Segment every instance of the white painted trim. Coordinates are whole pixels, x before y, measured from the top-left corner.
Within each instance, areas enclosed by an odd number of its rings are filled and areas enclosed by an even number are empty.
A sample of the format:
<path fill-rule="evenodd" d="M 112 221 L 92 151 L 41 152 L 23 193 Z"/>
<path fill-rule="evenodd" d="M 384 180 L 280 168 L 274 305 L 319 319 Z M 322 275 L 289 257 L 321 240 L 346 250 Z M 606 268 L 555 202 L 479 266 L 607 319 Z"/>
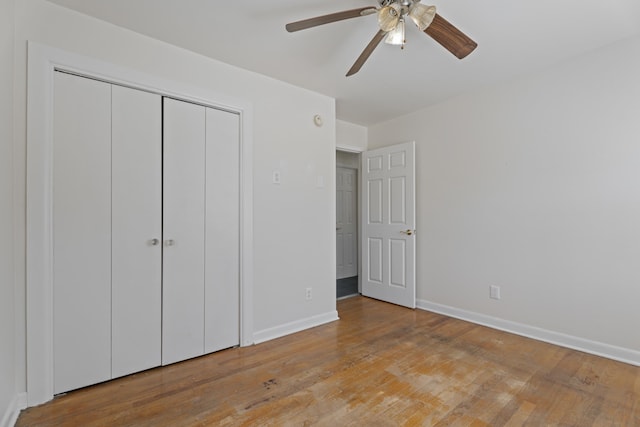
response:
<path fill-rule="evenodd" d="M 336 146 L 336 150 L 339 151 L 347 152 L 351 153 L 355 153 L 357 154 L 366 151 L 366 149 L 361 147 L 337 144 Z"/>
<path fill-rule="evenodd" d="M 503 331 L 564 347 L 626 363 L 636 366 L 640 366 L 640 352 L 635 350 L 615 346 L 540 328 L 461 309 L 431 302 L 424 300 L 417 300 L 417 308 L 445 315 Z"/>
<path fill-rule="evenodd" d="M 314 316 L 281 325 L 263 330 L 254 332 L 255 343 L 257 344 L 284 336 L 328 323 L 339 320 L 337 311 L 332 311 L 330 312 Z"/>
<path fill-rule="evenodd" d="M 339 301 L 355 297 L 360 295 L 359 293 L 356 293 L 352 294 L 337 298 L 336 300 Z"/>
<path fill-rule="evenodd" d="M 241 121 L 241 153 L 240 178 L 241 198 L 240 249 L 241 253 L 240 264 L 240 299 L 241 303 L 240 334 L 240 346 L 249 346 L 254 344 L 253 330 L 254 326 L 253 321 L 253 223 L 253 107 L 244 109 L 240 117 Z"/>
<path fill-rule="evenodd" d="M 55 70 L 60 70 L 228 111 L 238 113 L 241 121 L 241 204 L 241 320 L 240 343 L 244 346 L 253 344 L 253 171 L 252 155 L 253 135 L 253 107 L 250 102 L 221 95 L 207 89 L 193 86 L 187 83 L 168 80 L 112 64 L 35 43 L 28 43 L 27 165 L 27 292 L 27 381 L 28 405 L 33 406 L 53 399 L 53 363 L 52 232 L 52 174 L 53 74 Z"/>
<path fill-rule="evenodd" d="M 17 400 L 17 407 L 19 411 L 20 411 L 27 408 L 28 406 L 28 397 L 26 392 L 20 392 L 22 393 L 18 393 Z"/>
<path fill-rule="evenodd" d="M 26 408 L 27 404 L 27 398 L 26 393 L 20 393 L 16 394 L 4 412 L 4 414 L 0 422 L 0 427 L 13 427 L 15 424 L 19 416 L 21 410 Z"/>

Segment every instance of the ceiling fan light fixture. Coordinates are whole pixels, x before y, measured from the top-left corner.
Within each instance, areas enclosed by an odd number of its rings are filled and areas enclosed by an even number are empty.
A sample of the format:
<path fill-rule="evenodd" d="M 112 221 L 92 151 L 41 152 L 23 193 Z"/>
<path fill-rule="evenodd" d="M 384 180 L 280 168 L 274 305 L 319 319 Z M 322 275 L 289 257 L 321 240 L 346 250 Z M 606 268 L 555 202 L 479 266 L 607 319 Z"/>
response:
<path fill-rule="evenodd" d="M 401 18 L 395 28 L 389 32 L 385 40 L 386 45 L 387 44 L 404 47 L 405 41 L 406 43 L 405 36 L 405 24 L 404 19 Z"/>
<path fill-rule="evenodd" d="M 408 14 L 412 20 L 421 31 L 423 31 L 430 26 L 436 14 L 436 7 L 423 5 L 419 3 L 414 3 L 411 7 Z"/>
<path fill-rule="evenodd" d="M 400 20 L 401 16 L 401 11 L 400 6 L 396 3 L 392 4 L 384 7 L 382 7 L 378 13 L 378 22 L 379 28 L 383 31 L 388 32 L 394 30 L 397 26 Z"/>
<path fill-rule="evenodd" d="M 404 47 L 405 41 L 404 33 L 405 29 L 406 16 L 409 16 L 422 32 L 426 34 L 459 59 L 463 59 L 477 48 L 478 44 L 437 13 L 435 6 L 424 6 L 420 4 L 420 0 L 377 0 L 378 6 L 373 6 L 357 8 L 301 20 L 286 24 L 285 29 L 289 32 L 294 32 L 322 25 L 376 13 L 379 29 L 346 74 L 347 78 L 357 73 L 381 42 L 386 39 L 387 43 L 399 45 Z"/>

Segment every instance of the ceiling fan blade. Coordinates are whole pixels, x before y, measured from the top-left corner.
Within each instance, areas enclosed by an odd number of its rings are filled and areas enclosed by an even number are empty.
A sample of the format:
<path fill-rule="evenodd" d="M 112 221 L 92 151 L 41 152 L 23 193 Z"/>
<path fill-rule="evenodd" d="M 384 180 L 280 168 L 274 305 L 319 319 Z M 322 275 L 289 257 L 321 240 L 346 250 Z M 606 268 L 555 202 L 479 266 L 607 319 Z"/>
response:
<path fill-rule="evenodd" d="M 348 77 L 358 72 L 378 45 L 380 43 L 387 33 L 383 30 L 379 30 L 357 59 L 351 68 L 346 75 Z"/>
<path fill-rule="evenodd" d="M 363 8 L 353 9 L 312 18 L 294 22 L 286 25 L 286 30 L 289 32 L 293 32 L 309 28 L 342 20 L 365 16 L 377 12 L 376 7 L 365 7 Z"/>
<path fill-rule="evenodd" d="M 432 23 L 423 31 L 428 35 L 457 57 L 457 58 L 462 59 L 472 52 L 477 47 L 477 43 L 467 36 L 446 20 L 436 13 Z"/>

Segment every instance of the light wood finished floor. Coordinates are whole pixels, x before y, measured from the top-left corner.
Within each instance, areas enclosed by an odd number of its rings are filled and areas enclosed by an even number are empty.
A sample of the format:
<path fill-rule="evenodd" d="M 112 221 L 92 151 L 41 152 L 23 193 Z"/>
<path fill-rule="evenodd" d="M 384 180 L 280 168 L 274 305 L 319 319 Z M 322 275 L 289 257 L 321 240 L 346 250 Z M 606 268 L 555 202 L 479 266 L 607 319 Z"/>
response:
<path fill-rule="evenodd" d="M 306 426 L 419 426 L 640 426 L 640 368 L 524 338 L 423 311 L 407 309 L 361 297 L 338 301 L 340 321 L 251 347 L 233 349 L 166 367 L 152 370 L 70 393 L 44 405 L 23 411 L 17 426 Z"/>

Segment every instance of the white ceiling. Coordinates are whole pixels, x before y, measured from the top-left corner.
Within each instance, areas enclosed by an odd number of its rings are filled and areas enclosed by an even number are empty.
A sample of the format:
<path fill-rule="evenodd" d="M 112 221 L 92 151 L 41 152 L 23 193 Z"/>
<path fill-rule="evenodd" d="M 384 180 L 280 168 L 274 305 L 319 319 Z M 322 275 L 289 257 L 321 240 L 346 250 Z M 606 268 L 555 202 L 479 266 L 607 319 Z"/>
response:
<path fill-rule="evenodd" d="M 381 43 L 359 73 L 346 79 L 345 73 L 377 31 L 376 15 L 338 22 L 294 33 L 287 33 L 284 28 L 286 23 L 329 13 L 378 4 L 375 0 L 48 0 L 55 3 L 215 59 L 336 98 L 338 119 L 368 126 L 419 109 L 465 92 L 534 71 L 609 43 L 640 33 L 640 0 L 525 0 L 422 0 L 426 4 L 435 4 L 440 14 L 477 42 L 479 47 L 465 59 L 459 60 L 411 24 L 407 26 L 407 44 L 404 50 Z"/>

